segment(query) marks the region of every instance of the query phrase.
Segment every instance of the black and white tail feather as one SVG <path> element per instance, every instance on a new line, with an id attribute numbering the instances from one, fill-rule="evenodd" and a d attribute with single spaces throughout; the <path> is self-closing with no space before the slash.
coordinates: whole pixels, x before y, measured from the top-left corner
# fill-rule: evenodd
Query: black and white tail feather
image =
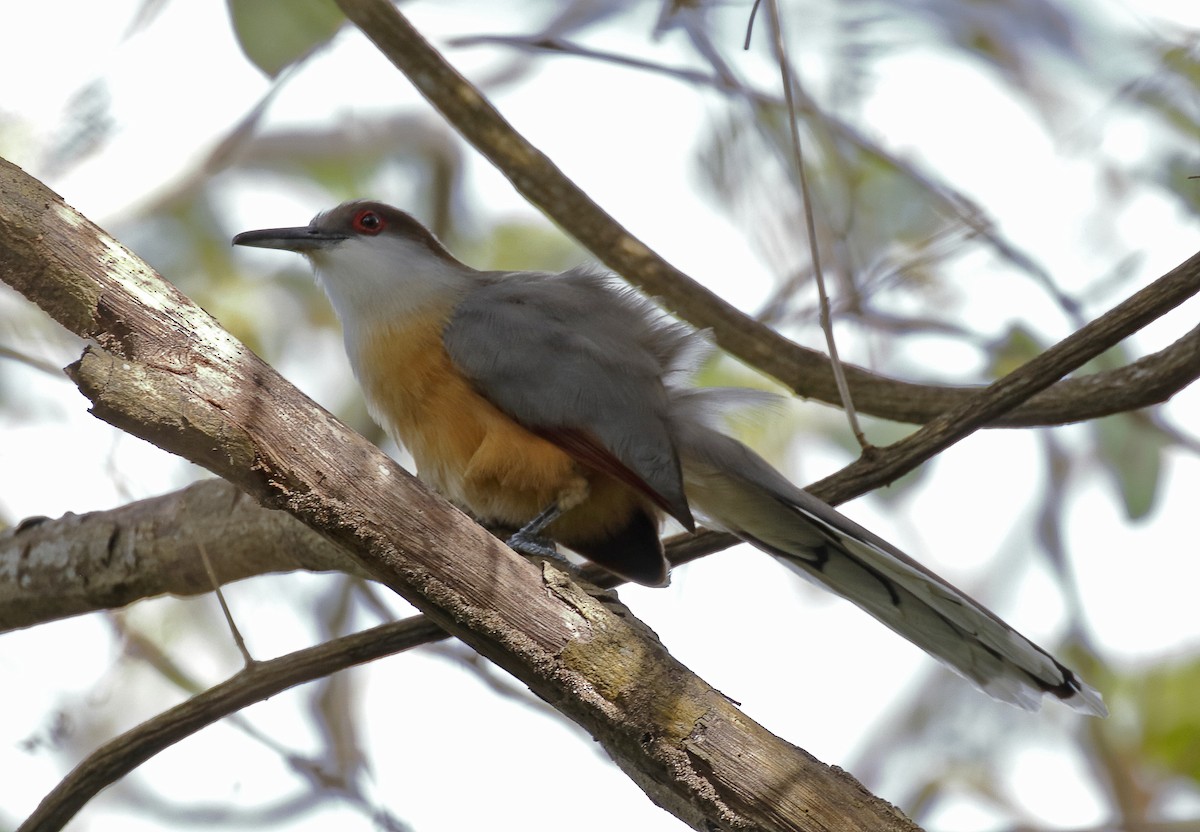
<path id="1" fill-rule="evenodd" d="M 793 485 L 746 446 L 692 418 L 679 419 L 677 437 L 688 501 L 707 522 L 730 532 L 778 558 L 799 574 L 852 602 L 996 698 L 1028 710 L 1039 710 L 1043 695 L 1049 693 L 1077 711 L 1103 717 L 1108 713 L 1099 693 L 1079 679 L 1077 675 L 982 606 L 874 534 Z"/>

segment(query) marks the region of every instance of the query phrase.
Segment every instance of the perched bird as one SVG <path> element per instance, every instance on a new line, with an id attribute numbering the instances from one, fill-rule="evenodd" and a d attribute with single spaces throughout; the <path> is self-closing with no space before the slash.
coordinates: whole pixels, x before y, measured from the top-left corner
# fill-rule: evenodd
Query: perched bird
<path id="1" fill-rule="evenodd" d="M 753 451 L 710 425 L 714 402 L 722 393 L 687 387 L 690 360 L 702 340 L 692 329 L 659 313 L 647 300 L 596 271 L 577 269 L 560 274 L 480 271 L 463 264 L 409 214 L 379 202 L 355 200 L 320 214 L 307 226 L 248 231 L 233 238 L 238 245 L 290 250 L 307 256 L 341 321 L 348 355 L 373 417 L 413 454 L 421 479 L 483 523 L 518 529 L 508 543 L 525 554 L 549 554 L 557 541 L 618 575 L 650 586 L 666 583 L 668 566 L 658 534 L 665 515 L 694 530 L 693 513 L 782 560 L 802 575 L 849 600 L 998 699 L 1035 710 L 1046 693 L 1087 714 L 1106 715 L 1102 698 L 1077 675 L 976 602 L 886 542 L 789 482 Z"/>

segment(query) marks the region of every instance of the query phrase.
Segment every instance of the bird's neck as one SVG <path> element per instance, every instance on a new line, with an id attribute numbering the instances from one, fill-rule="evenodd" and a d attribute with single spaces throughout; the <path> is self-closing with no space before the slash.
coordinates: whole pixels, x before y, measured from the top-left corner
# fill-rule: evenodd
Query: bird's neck
<path id="1" fill-rule="evenodd" d="M 479 272 L 452 258 L 432 251 L 418 241 L 407 238 L 380 238 L 368 240 L 349 239 L 330 251 L 315 251 L 310 255 L 317 277 L 341 321 L 349 343 L 359 331 L 384 325 L 400 324 L 411 318 L 442 314 L 456 305 L 478 281 Z"/>

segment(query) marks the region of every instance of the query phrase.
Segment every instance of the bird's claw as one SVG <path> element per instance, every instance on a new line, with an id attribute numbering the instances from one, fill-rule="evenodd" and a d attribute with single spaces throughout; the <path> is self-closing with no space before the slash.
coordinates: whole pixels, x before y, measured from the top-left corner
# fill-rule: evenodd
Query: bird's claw
<path id="1" fill-rule="evenodd" d="M 558 552 L 553 542 L 547 538 L 534 534 L 528 534 L 523 530 L 519 530 L 508 538 L 506 542 L 508 546 L 519 553 L 527 556 L 545 558 L 564 563 L 568 562 L 566 558 Z"/>

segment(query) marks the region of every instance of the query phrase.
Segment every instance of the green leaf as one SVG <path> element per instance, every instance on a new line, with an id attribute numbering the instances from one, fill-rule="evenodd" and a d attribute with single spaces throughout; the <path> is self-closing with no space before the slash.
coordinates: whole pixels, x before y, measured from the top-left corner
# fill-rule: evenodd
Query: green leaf
<path id="1" fill-rule="evenodd" d="M 1019 324 L 1011 327 L 1006 336 L 992 351 L 989 370 L 993 378 L 1000 378 L 1012 372 L 1038 355 L 1044 350 L 1044 346 L 1030 330 Z"/>
<path id="2" fill-rule="evenodd" d="M 344 22 L 344 17 L 332 0 L 289 0 L 285 3 L 271 0 L 226 0 L 236 37 L 246 57 L 269 76 L 275 77 L 284 69 L 331 39 Z"/>
<path id="3" fill-rule="evenodd" d="M 1170 442 L 1151 422 L 1134 414 L 1125 413 L 1099 419 L 1095 424 L 1098 456 L 1114 477 L 1124 504 L 1127 517 L 1132 520 L 1144 518 L 1153 509 L 1157 496 L 1162 464 L 1162 449 Z"/>
<path id="4" fill-rule="evenodd" d="M 563 271 L 588 260 L 588 253 L 583 250 L 568 237 L 548 223 L 539 220 L 498 222 L 493 226 L 487 236 L 472 254 L 474 258 L 471 262 L 480 264 L 481 268 L 500 270 L 517 270 L 530 269 L 550 271 Z"/>
<path id="5" fill-rule="evenodd" d="M 1145 755 L 1174 774 L 1183 776 L 1200 783 L 1200 696 L 1196 695 L 1200 687 L 1200 659 L 1191 657 L 1186 660 L 1155 668 L 1130 680 L 1135 686 L 1134 695 L 1138 701 L 1137 711 L 1142 719 L 1142 750 Z"/>

